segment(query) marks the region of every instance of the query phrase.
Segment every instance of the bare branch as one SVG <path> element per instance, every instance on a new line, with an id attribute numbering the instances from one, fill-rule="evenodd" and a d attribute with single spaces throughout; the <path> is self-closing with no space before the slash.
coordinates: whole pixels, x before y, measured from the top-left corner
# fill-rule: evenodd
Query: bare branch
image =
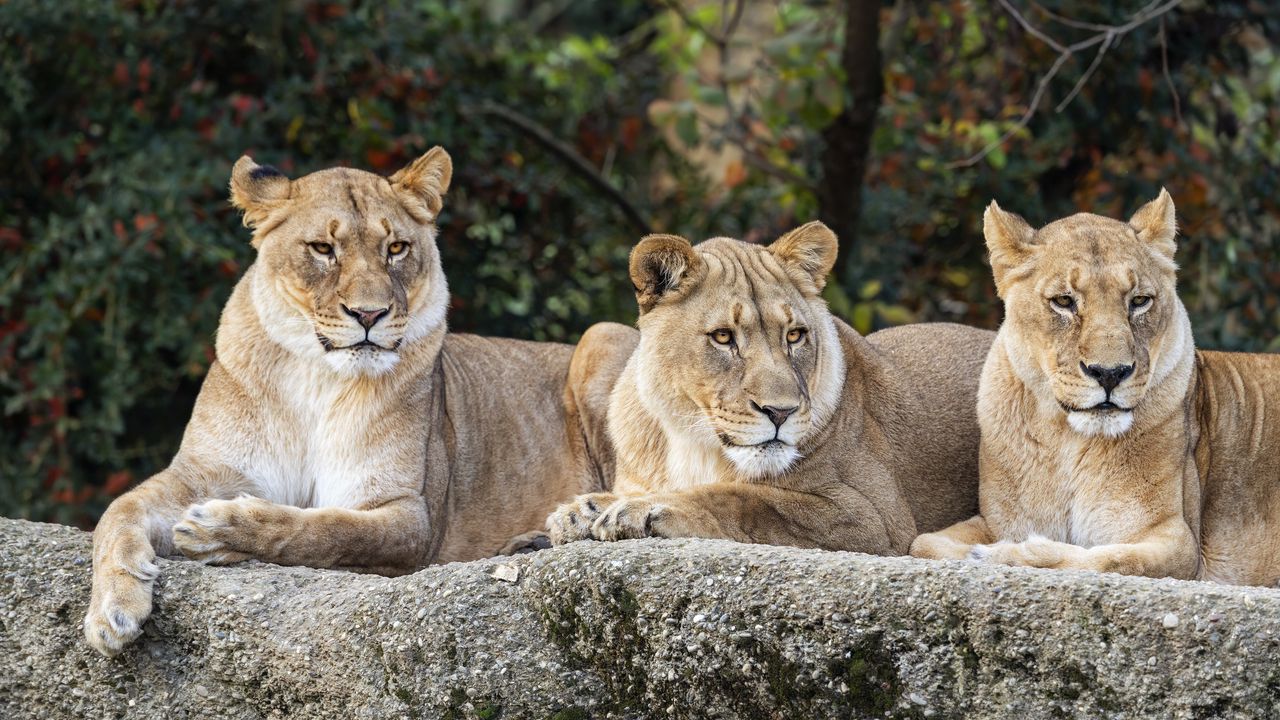
<path id="1" fill-rule="evenodd" d="M 1095 56 L 1093 61 L 1081 76 L 1068 94 L 1055 108 L 1055 112 L 1061 113 L 1082 89 L 1096 70 L 1114 40 L 1114 34 L 1109 31 L 1104 35 L 1104 39 Z"/>
<path id="2" fill-rule="evenodd" d="M 1065 17 L 1045 7 L 1034 0 L 1029 0 L 1029 4 L 1036 10 L 1051 20 L 1072 28 L 1096 31 L 1107 31 L 1111 26 L 1080 21 Z"/>
<path id="3" fill-rule="evenodd" d="M 1064 64 L 1078 53 L 1100 45 L 1093 61 L 1064 100 L 1056 106 L 1056 112 L 1061 112 L 1083 88 L 1088 79 L 1093 75 L 1108 49 L 1124 35 L 1152 20 L 1160 18 L 1163 39 L 1164 15 L 1181 4 L 1183 0 L 1154 0 L 1131 16 L 1126 23 L 1119 25 L 1096 25 L 1089 23 L 1076 23 L 1071 26 L 1098 30 L 1094 35 L 1072 44 L 1064 44 L 1029 22 L 1008 0 L 999 0 L 1001 6 L 1027 33 L 1037 38 L 1059 53 L 1049 70 L 1040 80 L 1030 103 L 1018 121 L 999 138 L 968 158 L 948 164 L 948 168 L 972 167 L 1027 126 L 1036 112 L 1049 84 L 1057 75 Z M 1072 24 L 1067 19 L 1056 16 L 1032 2 L 1035 7 L 1063 24 Z"/>
<path id="4" fill-rule="evenodd" d="M 979 162 L 996 149 L 1000 147 L 1017 133 L 1028 125 L 1031 118 L 1034 114 L 1050 82 L 1060 69 L 1071 56 L 1068 52 L 1059 55 L 1050 69 L 1039 83 L 1029 105 L 1017 122 L 998 139 L 990 143 L 974 155 L 964 160 L 951 163 L 946 167 L 950 168 L 971 167 Z"/>
<path id="5" fill-rule="evenodd" d="M 1180 104 L 1180 98 L 1171 75 L 1168 62 L 1168 53 L 1166 20 L 1163 16 L 1160 20 L 1160 36 L 1163 74 L 1167 85 L 1173 98 L 1174 104 L 1176 122 L 1179 126 L 1183 125 L 1183 121 Z"/>
<path id="6" fill-rule="evenodd" d="M 496 118 L 523 132 L 558 157 L 580 176 L 592 184 L 613 202 L 642 234 L 649 234 L 653 231 L 646 219 L 623 193 L 598 172 L 590 162 L 569 145 L 561 141 L 542 125 L 510 108 L 491 101 L 485 101 L 476 110 L 481 114 Z"/>
<path id="7" fill-rule="evenodd" d="M 1060 53 L 1068 53 L 1067 48 L 1032 24 L 1014 7 L 1006 0 L 998 0 L 1005 9 L 1022 27 L 1027 33 L 1033 35 L 1052 48 Z"/>

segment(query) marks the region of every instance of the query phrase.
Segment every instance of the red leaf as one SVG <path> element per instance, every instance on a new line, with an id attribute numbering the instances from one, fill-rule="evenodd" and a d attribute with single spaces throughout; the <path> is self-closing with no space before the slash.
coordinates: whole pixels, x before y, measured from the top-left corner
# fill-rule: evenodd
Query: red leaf
<path id="1" fill-rule="evenodd" d="M 134 478 L 131 472 L 126 470 L 111 473 L 107 478 L 103 486 L 103 491 L 110 496 L 118 496 L 128 489 L 133 482 Z"/>

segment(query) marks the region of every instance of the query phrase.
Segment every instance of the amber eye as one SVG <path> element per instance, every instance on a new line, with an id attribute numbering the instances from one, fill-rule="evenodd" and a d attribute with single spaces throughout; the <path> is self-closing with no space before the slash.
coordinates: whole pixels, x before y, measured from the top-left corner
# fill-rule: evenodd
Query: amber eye
<path id="1" fill-rule="evenodd" d="M 807 328 L 794 328 L 789 331 L 786 336 L 787 342 L 793 345 L 799 343 L 804 338 L 807 333 Z"/>
<path id="2" fill-rule="evenodd" d="M 1052 304 L 1061 309 L 1070 309 L 1074 308 L 1076 303 L 1074 298 L 1071 295 L 1062 295 L 1054 296 L 1051 300 Z"/>
<path id="3" fill-rule="evenodd" d="M 332 244 L 323 242 L 315 242 L 309 244 L 310 248 L 319 255 L 328 256 L 333 254 L 333 248 Z"/>
<path id="4" fill-rule="evenodd" d="M 1150 296 L 1138 295 L 1132 298 L 1130 302 L 1131 308 L 1136 309 L 1144 307 L 1150 303 L 1152 299 Z"/>
<path id="5" fill-rule="evenodd" d="M 709 334 L 713 341 L 721 345 L 728 345 L 732 344 L 734 337 L 732 331 L 725 329 L 716 329 Z"/>
<path id="6" fill-rule="evenodd" d="M 397 241 L 391 243 L 388 247 L 388 254 L 391 256 L 398 256 L 404 253 L 408 247 L 407 243 L 401 241 Z"/>

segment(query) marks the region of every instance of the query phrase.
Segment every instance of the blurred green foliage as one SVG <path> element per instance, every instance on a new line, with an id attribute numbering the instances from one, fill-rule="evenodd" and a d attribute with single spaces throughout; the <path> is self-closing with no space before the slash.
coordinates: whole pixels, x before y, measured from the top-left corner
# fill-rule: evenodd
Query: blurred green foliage
<path id="1" fill-rule="evenodd" d="M 389 174 L 435 143 L 451 151 L 456 169 L 439 239 L 454 298 L 449 321 L 455 330 L 571 342 L 592 321 L 635 317 L 624 261 L 641 231 L 599 183 L 609 183 L 655 229 L 701 238 L 724 234 L 762 242 L 818 213 L 822 130 L 848 101 L 840 69 L 840 4 L 821 2 L 748 3 L 741 23 L 730 22 L 737 3 L 392 0 L 388 2 L 11 0 L 0 4 L 0 397 L 0 513 L 90 525 L 109 499 L 169 461 L 208 363 L 220 307 L 252 256 L 247 234 L 225 201 L 230 164 L 246 151 L 295 175 L 340 163 Z M 1125 217 L 1166 184 L 1177 200 L 1183 231 L 1183 291 L 1203 346 L 1276 350 L 1280 246 L 1280 59 L 1275 51 L 1280 18 L 1266 3 L 1193 0 L 1114 43 L 1072 101 L 1056 112 L 1094 58 L 1087 52 L 1065 64 L 1027 127 L 972 166 L 955 165 L 1013 126 L 1057 54 L 990 3 L 918 1 L 883 5 L 884 101 L 875 135 L 853 274 L 828 288 L 833 307 L 863 331 L 908 321 L 943 319 L 994 327 L 1000 316 L 981 245 L 980 211 L 992 197 L 1038 224 L 1081 209 Z M 1037 25 L 1070 42 L 1092 31 L 1053 20 L 1054 14 L 1097 25 L 1124 22 L 1138 3 L 1061 1 L 1016 4 Z M 595 169 L 590 179 L 533 135 L 485 111 L 494 102 L 546 131 Z"/>

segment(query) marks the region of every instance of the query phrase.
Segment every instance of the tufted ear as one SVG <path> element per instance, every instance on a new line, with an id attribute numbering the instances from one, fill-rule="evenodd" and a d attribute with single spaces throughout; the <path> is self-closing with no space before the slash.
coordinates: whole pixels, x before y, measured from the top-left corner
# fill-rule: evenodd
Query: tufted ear
<path id="1" fill-rule="evenodd" d="M 271 165 L 259 165 L 246 155 L 240 158 L 233 166 L 230 183 L 230 196 L 232 205 L 242 211 L 244 226 L 251 228 L 258 226 L 272 210 L 277 208 L 290 198 L 291 190 L 291 182 L 281 171 Z"/>
<path id="2" fill-rule="evenodd" d="M 450 185 L 452 174 L 452 161 L 448 153 L 441 147 L 435 146 L 413 162 L 390 177 L 389 181 L 401 196 L 407 209 L 420 222 L 431 222 L 437 217 L 442 208 L 444 196 Z"/>
<path id="3" fill-rule="evenodd" d="M 1174 257 L 1176 250 L 1175 236 L 1177 231 L 1175 205 L 1168 191 L 1162 187 L 1158 197 L 1144 205 L 1130 218 L 1129 223 L 1137 233 L 1139 239 L 1147 243 L 1170 259 Z"/>
<path id="4" fill-rule="evenodd" d="M 1029 260 L 1034 250 L 1034 229 L 1019 215 L 1002 210 L 993 199 L 983 215 L 983 232 L 989 252 L 992 269 L 998 295 L 1003 298 L 1011 272 Z"/>
<path id="5" fill-rule="evenodd" d="M 838 242 L 836 234 L 820 221 L 812 221 L 788 232 L 768 246 L 768 250 L 780 260 L 798 267 L 808 274 L 813 280 L 817 290 L 822 290 L 837 258 Z"/>
<path id="6" fill-rule="evenodd" d="M 663 299 L 691 288 L 701 273 L 703 262 L 695 253 L 689 241 L 676 235 L 656 234 L 644 237 L 631 252 L 629 270 L 641 314 L 648 312 Z"/>

